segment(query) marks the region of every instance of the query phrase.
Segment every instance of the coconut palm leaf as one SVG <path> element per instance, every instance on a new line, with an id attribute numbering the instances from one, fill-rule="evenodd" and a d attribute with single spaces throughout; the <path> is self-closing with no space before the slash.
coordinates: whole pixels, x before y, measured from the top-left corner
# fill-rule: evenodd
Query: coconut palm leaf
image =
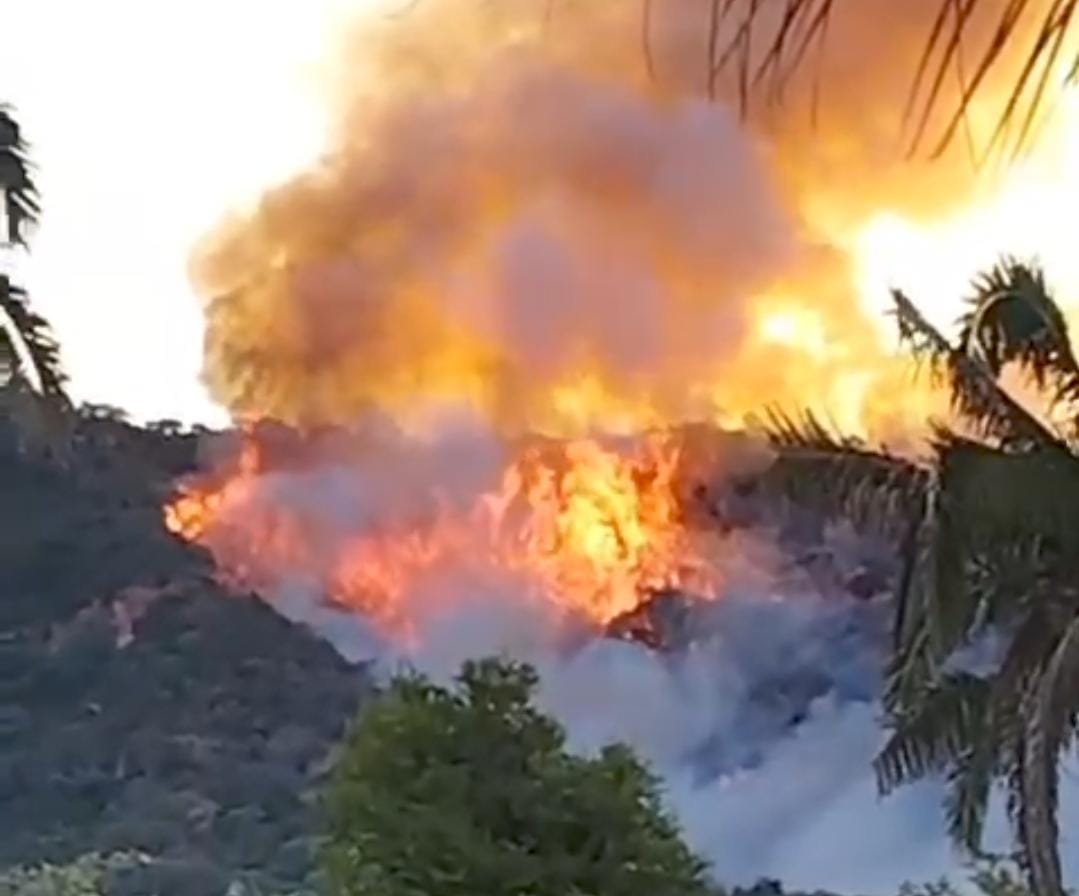
<path id="1" fill-rule="evenodd" d="M 1072 349 L 1067 321 L 1048 289 L 1043 273 L 1039 267 L 1006 257 L 974 282 L 974 293 L 968 300 L 968 310 L 960 319 L 960 349 L 970 356 L 983 360 L 995 375 L 999 375 L 1005 365 L 1015 362 L 1021 366 L 1038 387 L 1049 390 L 1051 403 L 1071 403 L 1079 398 L 1079 365 Z M 1073 430 L 1079 431 L 1078 420 L 1072 422 Z"/>
<path id="2" fill-rule="evenodd" d="M 965 673 L 953 673 L 946 676 L 919 696 L 917 705 L 907 710 L 874 762 L 879 788 L 884 795 L 903 784 L 943 771 L 958 760 L 971 743 L 976 742 L 985 730 L 985 719 L 989 707 L 990 687 L 987 681 Z"/>
<path id="3" fill-rule="evenodd" d="M 25 245 L 29 226 L 36 223 L 40 210 L 38 193 L 31 174 L 31 165 L 27 157 L 27 146 L 22 137 L 20 127 L 11 114 L 10 107 L 0 104 L 0 193 L 2 193 L 6 224 L 6 243 Z"/>
<path id="4" fill-rule="evenodd" d="M 926 20 L 926 40 L 914 70 L 903 119 L 908 135 L 908 152 L 917 153 L 931 140 L 931 156 L 939 156 L 952 144 L 971 107 L 1005 57 L 1020 62 L 985 149 L 986 153 L 999 149 L 1016 155 L 1027 145 L 1051 83 L 1074 80 L 1079 73 L 1079 51 L 1061 78 L 1061 65 L 1068 50 L 1068 39 L 1075 34 L 1079 0 L 941 0 Z M 785 84 L 803 68 L 807 47 L 814 42 L 823 43 L 830 17 L 842 14 L 841 4 L 833 0 L 786 0 L 769 3 L 758 0 L 721 0 L 726 12 L 740 17 L 740 25 L 722 42 L 710 40 L 709 71 L 712 81 L 716 67 L 734 65 L 743 97 L 767 75 L 772 99 L 781 97 Z M 991 24 L 988 39 L 965 64 L 963 48 L 969 47 L 979 14 Z M 932 123 L 946 101 L 952 104 L 939 130 L 931 134 Z M 944 88 L 952 75 L 958 75 L 959 93 L 949 99 Z M 747 37 L 755 25 L 761 39 L 755 44 Z"/>
<path id="5" fill-rule="evenodd" d="M 777 453 L 776 461 L 761 480 L 767 488 L 797 503 L 811 506 L 830 517 L 847 519 L 872 530 L 901 537 L 905 534 L 908 521 L 926 485 L 928 471 L 917 463 L 870 449 L 860 440 L 839 435 L 810 411 L 794 416 L 776 408 L 767 409 L 763 430 Z"/>
<path id="6" fill-rule="evenodd" d="M 931 374 L 949 387 L 953 411 L 981 437 L 991 439 L 1006 447 L 1017 450 L 1032 446 L 1052 446 L 1065 453 L 1068 446 L 1052 431 L 1017 402 L 1000 386 L 992 369 L 985 361 L 954 346 L 934 327 L 930 324 L 905 294 L 898 290 L 893 290 L 894 311 L 901 339 L 909 348 L 916 359 L 928 364 Z"/>
<path id="7" fill-rule="evenodd" d="M 991 789 L 996 771 L 996 738 L 992 736 L 990 715 L 987 711 L 982 728 L 971 738 L 973 742 L 958 759 L 948 777 L 948 784 L 945 799 L 945 811 L 952 840 L 974 855 L 980 854 L 982 838 Z"/>
<path id="8" fill-rule="evenodd" d="M 25 291 L 13 284 L 6 276 L 0 275 L 0 326 L 6 338 L 2 361 L 14 373 L 28 380 L 40 394 L 64 404 L 68 403 L 65 388 L 67 377 L 62 366 L 58 344 L 47 321 L 29 307 Z"/>

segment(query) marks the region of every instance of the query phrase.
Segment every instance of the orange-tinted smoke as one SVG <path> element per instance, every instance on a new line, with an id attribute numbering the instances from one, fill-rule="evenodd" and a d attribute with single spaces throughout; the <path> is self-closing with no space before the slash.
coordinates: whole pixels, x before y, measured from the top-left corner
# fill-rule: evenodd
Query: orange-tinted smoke
<path id="1" fill-rule="evenodd" d="M 267 193 L 255 211 L 226 220 L 196 253 L 192 276 L 206 303 L 206 378 L 215 396 L 238 416 L 271 416 L 305 424 L 340 423 L 374 407 L 412 423 L 439 404 L 465 403 L 502 431 L 559 431 L 706 417 L 730 421 L 769 403 L 825 408 L 843 425 L 885 432 L 900 430 L 930 407 L 854 289 L 849 237 L 881 207 L 921 214 L 965 203 L 976 185 L 961 152 L 935 165 L 903 161 L 897 136 L 901 106 L 938 0 L 863 0 L 838 4 L 824 53 L 808 59 L 779 107 L 759 109 L 747 124 L 740 119 L 731 77 L 720 78 L 717 102 L 707 100 L 707 0 L 655 0 L 650 41 L 654 80 L 642 62 L 639 3 L 428 0 L 402 16 L 365 22 L 343 44 L 335 97 L 339 125 L 320 165 Z"/>

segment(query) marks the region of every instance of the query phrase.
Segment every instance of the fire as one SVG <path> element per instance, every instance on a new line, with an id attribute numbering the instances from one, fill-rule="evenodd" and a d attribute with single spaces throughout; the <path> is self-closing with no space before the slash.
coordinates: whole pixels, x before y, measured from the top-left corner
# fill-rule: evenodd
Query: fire
<path id="1" fill-rule="evenodd" d="M 528 446 L 504 470 L 497 486 L 459 508 L 436 493 L 421 518 L 393 520 L 391 512 L 363 531 L 335 533 L 322 521 L 306 516 L 273 494 L 273 471 L 265 468 L 256 440 L 246 439 L 238 462 L 223 475 L 189 482 L 165 508 L 165 524 L 173 533 L 210 549 L 224 578 L 234 585 L 266 592 L 293 576 L 316 582 L 331 602 L 363 613 L 389 634 L 414 639 L 428 600 L 445 600 L 442 589 L 423 589 L 424 580 L 463 573 L 475 581 L 505 581 L 509 576 L 527 598 L 543 601 L 559 616 L 601 626 L 638 607 L 650 592 L 677 587 L 704 599 L 716 596 L 721 574 L 703 536 L 693 537 L 683 522 L 678 485 L 683 453 L 671 437 L 647 437 L 634 450 L 620 451 L 594 440 L 550 441 Z"/>
<path id="2" fill-rule="evenodd" d="M 1068 223 L 1079 182 L 1079 100 L 1065 101 L 1022 166 L 980 173 L 960 152 L 933 162 L 897 154 L 895 121 L 924 45 L 924 4 L 874 0 L 842 5 L 820 61 L 822 115 L 813 121 L 818 86 L 809 78 L 793 83 L 783 103 L 743 120 L 735 91 L 702 85 L 709 4 L 664 0 L 654 5 L 651 74 L 641 66 L 639 3 L 560 4 L 555 24 L 534 15 L 538 2 L 491 4 L 431 0 L 402 15 L 364 24 L 342 42 L 341 73 L 330 111 L 337 124 L 317 165 L 269 190 L 258 204 L 223 221 L 193 255 L 191 279 L 206 303 L 205 382 L 236 419 L 280 418 L 301 429 L 345 426 L 374 412 L 417 439 L 430 435 L 446 409 L 463 409 L 506 447 L 535 432 L 558 440 L 528 443 L 468 495 L 450 494 L 435 475 L 416 486 L 407 465 L 353 457 L 306 457 L 285 472 L 263 439 L 248 437 L 234 465 L 187 484 L 164 511 L 170 530 L 213 551 L 223 576 L 265 594 L 298 579 L 399 637 L 414 637 L 424 615 L 455 596 L 439 584 L 453 578 L 543 603 L 555 613 L 602 625 L 637 607 L 650 591 L 672 587 L 713 596 L 739 559 L 683 521 L 684 446 L 672 438 L 640 438 L 630 450 L 591 439 L 592 432 L 663 432 L 689 419 L 735 428 L 768 403 L 817 411 L 846 432 L 915 448 L 929 415 L 946 411 L 942 397 L 914 372 L 882 310 L 890 287 L 902 288 L 946 328 L 973 274 L 1004 252 L 1038 255 L 1064 298 L 1079 281 Z M 343 468 L 345 480 L 386 480 L 389 493 L 422 491 L 424 500 L 373 500 L 365 488 L 298 499 Z M 971 145 L 994 126 L 988 110 L 1009 90 L 1005 66 L 970 107 Z"/>
<path id="3" fill-rule="evenodd" d="M 972 275 L 1003 251 L 1047 255 L 1050 279 L 1079 283 L 1067 240 L 1067 199 L 1075 186 L 1076 102 L 1064 103 L 1041 130 L 1037 151 L 1019 169 L 977 172 L 958 141 L 955 153 L 934 162 L 902 158 L 898 119 L 925 41 L 926 4 L 867 0 L 837 10 L 820 64 L 821 115 L 813 122 L 817 84 L 809 75 L 792 83 L 783 103 L 741 120 L 736 92 L 721 84 L 710 103 L 698 63 L 706 49 L 709 4 L 657 0 L 653 12 L 653 79 L 641 65 L 639 3 L 562 4 L 546 26 L 539 0 L 493 5 L 432 0 L 400 16 L 362 22 L 343 39 L 328 110 L 337 124 L 317 165 L 268 191 L 259 205 L 222 222 L 193 256 L 192 277 L 207 306 L 205 378 L 214 396 L 234 414 L 271 416 L 301 425 L 345 423 L 374 406 L 419 431 L 426 408 L 443 402 L 467 404 L 502 434 L 629 431 L 696 418 L 732 425 L 769 403 L 813 407 L 847 430 L 885 440 L 918 430 L 936 404 L 927 385 L 916 385 L 881 308 L 896 285 L 948 325 Z M 1014 59 L 1005 59 L 970 109 L 970 144 L 988 140 Z M 992 15 L 971 23 L 972 52 L 992 35 Z"/>

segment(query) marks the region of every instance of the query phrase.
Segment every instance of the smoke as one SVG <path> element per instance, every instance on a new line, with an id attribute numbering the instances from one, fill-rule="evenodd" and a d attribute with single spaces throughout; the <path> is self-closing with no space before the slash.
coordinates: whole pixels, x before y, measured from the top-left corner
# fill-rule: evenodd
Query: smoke
<path id="1" fill-rule="evenodd" d="M 638 4 L 559 4 L 548 19 L 537 2 L 470 3 L 442 1 L 421 3 L 408 15 L 368 21 L 343 40 L 333 95 L 339 127 L 318 166 L 267 192 L 256 208 L 226 219 L 196 252 L 191 274 L 206 303 L 205 377 L 214 395 L 238 416 L 270 416 L 310 424 L 345 421 L 375 407 L 411 426 L 422 426 L 432 407 L 467 404 L 503 432 L 540 428 L 562 432 L 703 417 L 735 420 L 767 400 L 824 406 L 843 425 L 887 431 L 916 418 L 929 398 L 898 409 L 878 397 L 900 386 L 904 372 L 853 282 L 851 239 L 872 212 L 943 210 L 971 197 L 975 178 L 960 158 L 935 164 L 905 163 L 898 151 L 897 117 L 935 0 L 896 4 L 882 0 L 842 7 L 817 72 L 826 91 L 814 126 L 813 72 L 792 83 L 782 107 L 764 107 L 744 123 L 730 77 L 719 78 L 713 102 L 701 69 L 707 42 L 707 2 L 656 2 L 650 42 L 656 80 L 644 74 Z"/>
<path id="2" fill-rule="evenodd" d="M 426 618 L 420 647 L 405 651 L 378 638 L 358 616 L 331 611 L 312 602 L 311 592 L 296 588 L 273 599 L 279 609 L 322 632 L 348 659 L 369 661 L 386 676 L 407 664 L 448 685 L 465 659 L 503 653 L 533 663 L 541 675 L 539 704 L 565 725 L 571 749 L 587 753 L 613 742 L 628 743 L 660 776 L 665 798 L 692 847 L 711 862 L 716 879 L 728 885 L 749 885 L 763 878 L 780 879 L 787 888 L 892 896 L 904 881 L 930 881 L 946 875 L 962 885 L 966 873 L 946 837 L 939 780 L 909 786 L 886 798 L 879 797 L 870 763 L 884 740 L 878 700 L 890 610 L 886 598 L 867 602 L 840 592 L 820 593 L 801 572 L 774 566 L 775 554 L 769 554 L 768 566 L 747 584 L 732 580 L 722 599 L 695 609 L 697 640 L 681 651 L 660 654 L 635 643 L 590 637 L 561 641 L 548 612 L 511 591 L 476 589 L 473 581 L 442 577 L 444 613 Z M 1061 813 L 1065 862 L 1072 880 L 1079 871 L 1068 851 L 1068 833 L 1079 820 L 1079 788 L 1066 770 Z M 1011 844 L 1001 799 L 997 799 L 988 822 L 987 847 L 1004 852 Z"/>

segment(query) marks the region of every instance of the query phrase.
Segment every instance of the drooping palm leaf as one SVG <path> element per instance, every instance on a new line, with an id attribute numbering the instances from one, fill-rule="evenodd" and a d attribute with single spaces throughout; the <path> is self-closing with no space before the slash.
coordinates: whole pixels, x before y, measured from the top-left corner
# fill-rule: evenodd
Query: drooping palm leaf
<path id="1" fill-rule="evenodd" d="M 908 152 L 916 153 L 931 139 L 931 155 L 939 156 L 950 146 L 974 103 L 1005 58 L 1021 61 L 984 151 L 1000 148 L 1015 155 L 1026 146 L 1051 84 L 1075 79 L 1079 71 L 1079 50 L 1065 72 L 1061 66 L 1075 32 L 1079 0 L 940 0 L 934 11 L 925 18 L 926 41 L 913 72 L 904 120 L 909 132 Z M 716 67 L 734 65 L 742 97 L 767 77 L 772 98 L 781 96 L 786 82 L 802 68 L 809 45 L 823 42 L 830 18 L 843 14 L 843 6 L 860 0 L 712 0 L 730 16 L 738 16 L 739 24 L 724 41 L 710 40 L 709 77 L 714 81 Z M 964 48 L 969 47 L 980 13 L 982 23 L 991 22 L 988 40 L 975 50 L 974 58 L 964 61 Z M 934 117 L 948 101 L 952 104 L 939 131 L 930 133 Z M 959 93 L 949 99 L 943 87 L 953 74 L 958 76 Z M 746 38 L 755 26 L 760 34 L 756 45 Z"/>
<path id="2" fill-rule="evenodd" d="M 985 819 L 992 785 L 996 770 L 996 739 L 987 728 L 993 723 L 987 710 L 983 728 L 973 733 L 972 742 L 959 757 L 948 777 L 945 807 L 950 837 L 969 853 L 975 855 L 980 854 Z"/>
<path id="3" fill-rule="evenodd" d="M 975 281 L 973 294 L 968 300 L 968 310 L 960 320 L 960 349 L 970 356 L 982 359 L 996 376 L 1009 363 L 1018 363 L 1038 387 L 1050 391 L 1049 399 L 1053 403 L 1072 403 L 1079 399 L 1079 365 L 1072 349 L 1067 321 L 1050 293 L 1040 267 L 1005 258 Z M 1079 430 L 1078 421 L 1073 423 L 1073 429 Z"/>
<path id="4" fill-rule="evenodd" d="M 9 107 L 0 103 L 0 192 L 2 196 L 6 226 L 6 243 L 26 245 L 29 226 L 35 223 L 40 212 L 38 193 L 31 172 L 31 165 L 27 156 L 27 147 L 18 124 L 12 116 Z"/>
<path id="5" fill-rule="evenodd" d="M 863 527 L 900 538 L 906 533 L 908 521 L 926 486 L 928 471 L 915 462 L 873 450 L 857 439 L 838 435 L 809 410 L 796 417 L 772 407 L 767 411 L 763 430 L 777 453 L 776 461 L 762 479 L 766 486 L 797 503 L 811 506 L 830 517 L 848 519 Z"/>
<path id="6" fill-rule="evenodd" d="M 894 311 L 901 339 L 911 350 L 915 358 L 927 363 L 933 375 L 949 386 L 953 410 L 982 437 L 995 440 L 1009 449 L 1018 450 L 1032 446 L 1051 446 L 1062 452 L 1067 452 L 1067 446 L 1059 437 L 1011 397 L 998 383 L 992 369 L 984 360 L 970 355 L 954 346 L 934 327 L 930 324 L 905 294 L 898 290 L 893 290 Z"/>
<path id="7" fill-rule="evenodd" d="M 882 793 L 889 793 L 899 785 L 943 771 L 960 757 L 968 746 L 983 732 L 990 694 L 989 684 L 983 679 L 964 673 L 953 673 L 946 676 L 919 696 L 917 704 L 907 711 L 874 762 L 879 787 Z"/>
<path id="8" fill-rule="evenodd" d="M 43 396 L 67 404 L 65 388 L 67 377 L 62 366 L 58 344 L 47 321 L 29 307 L 25 291 L 0 274 L 0 329 L 4 330 L 7 346 L 2 360 L 14 373 L 28 380 Z"/>

